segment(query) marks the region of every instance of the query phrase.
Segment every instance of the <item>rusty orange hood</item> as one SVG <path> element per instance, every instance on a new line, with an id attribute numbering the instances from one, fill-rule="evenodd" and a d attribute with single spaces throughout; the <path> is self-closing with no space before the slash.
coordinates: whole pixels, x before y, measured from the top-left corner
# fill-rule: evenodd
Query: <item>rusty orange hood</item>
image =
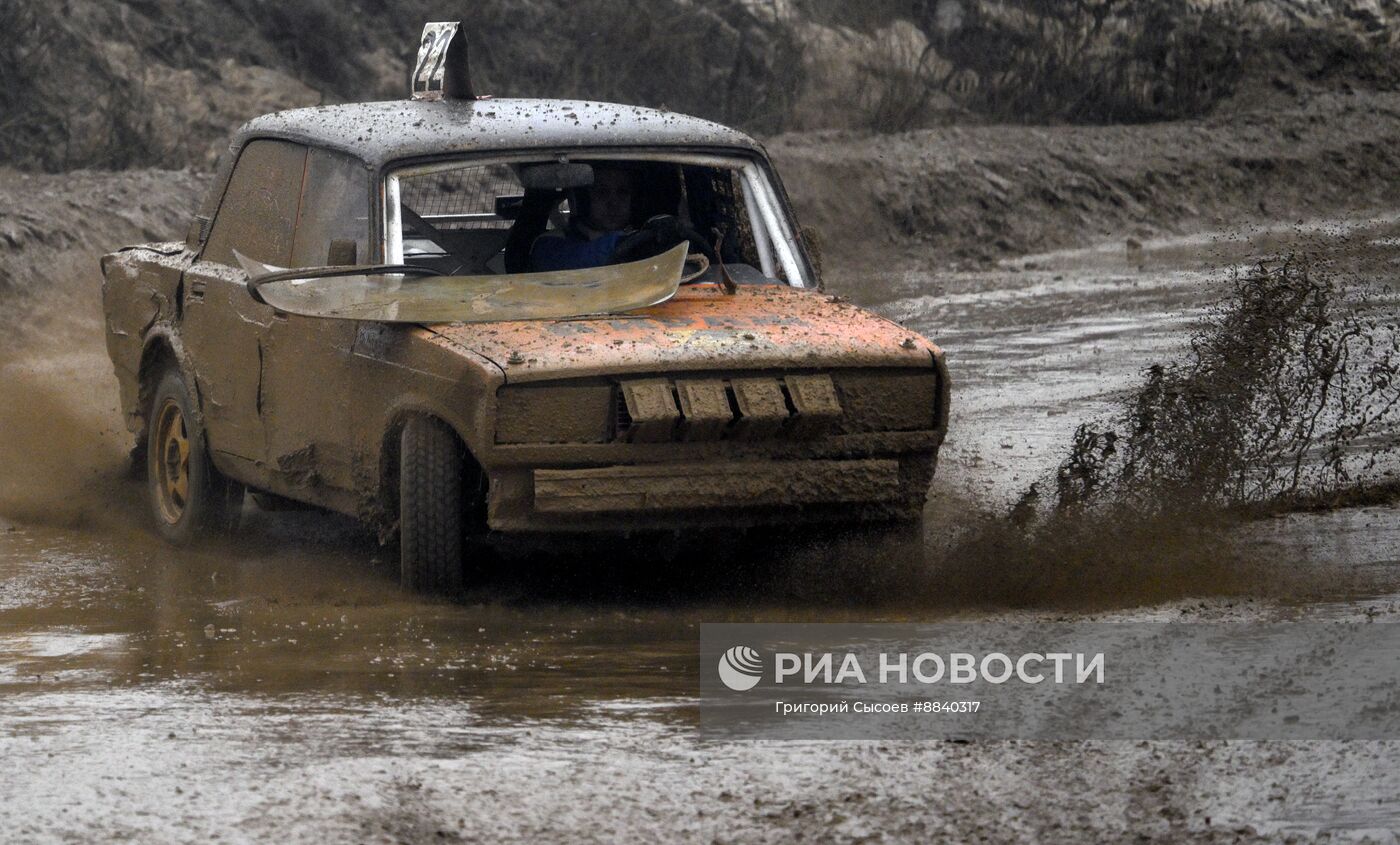
<path id="1" fill-rule="evenodd" d="M 930 366 L 935 346 L 917 334 L 840 299 L 823 293 L 778 286 L 741 287 L 731 296 L 710 285 L 683 288 L 673 299 L 656 306 L 622 314 L 585 318 L 464 324 L 437 324 L 426 327 L 438 342 L 483 356 L 503 369 L 507 383 L 622 373 L 723 369 Z"/>

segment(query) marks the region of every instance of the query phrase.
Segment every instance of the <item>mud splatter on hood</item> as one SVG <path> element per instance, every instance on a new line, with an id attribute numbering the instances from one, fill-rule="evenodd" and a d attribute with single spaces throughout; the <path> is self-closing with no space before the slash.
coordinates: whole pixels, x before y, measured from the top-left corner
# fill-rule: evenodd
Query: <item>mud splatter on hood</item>
<path id="1" fill-rule="evenodd" d="M 731 297 L 710 286 L 685 289 L 667 303 L 623 314 L 554 321 L 522 321 L 487 324 L 439 324 L 428 327 L 441 341 L 486 357 L 504 369 L 507 381 L 517 382 L 627 372 L 746 368 L 929 366 L 937 347 L 919 335 L 838 298 L 821 293 L 776 286 L 742 288 Z"/>

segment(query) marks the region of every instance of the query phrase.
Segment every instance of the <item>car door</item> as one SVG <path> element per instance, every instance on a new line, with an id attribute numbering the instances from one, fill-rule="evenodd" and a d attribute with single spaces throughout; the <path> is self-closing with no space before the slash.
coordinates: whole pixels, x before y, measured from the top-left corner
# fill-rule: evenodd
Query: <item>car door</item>
<path id="1" fill-rule="evenodd" d="M 352 354 L 358 323 L 348 320 L 310 317 L 278 312 L 273 319 L 264 348 L 263 413 L 270 469 L 281 476 L 285 493 L 320 500 L 315 491 L 329 489 L 349 490 L 352 486 L 353 422 L 352 405 L 360 395 L 353 372 L 358 362 Z M 371 175 L 362 163 L 338 153 L 314 148 L 309 151 L 288 267 L 307 267 L 368 262 Z"/>
<path id="2" fill-rule="evenodd" d="M 267 454 L 263 413 L 266 348 L 274 318 L 273 309 L 252 299 L 246 288 L 247 277 L 235 256 L 235 252 L 268 264 L 285 267 L 289 262 L 306 161 L 306 148 L 282 140 L 258 139 L 245 144 L 234 167 L 198 260 L 185 272 L 181 336 L 193 365 L 199 398 L 212 451 L 243 460 L 225 470 L 248 482 L 254 464 L 264 461 Z"/>

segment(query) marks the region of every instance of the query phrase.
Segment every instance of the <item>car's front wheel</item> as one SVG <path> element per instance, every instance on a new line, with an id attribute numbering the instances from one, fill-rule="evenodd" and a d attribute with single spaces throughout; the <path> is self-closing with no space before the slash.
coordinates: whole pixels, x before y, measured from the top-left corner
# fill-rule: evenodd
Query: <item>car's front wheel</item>
<path id="1" fill-rule="evenodd" d="M 160 376 L 151 402 L 145 453 L 149 499 L 156 529 L 167 540 L 177 545 L 186 545 L 202 535 L 232 531 L 238 524 L 245 490 L 241 485 L 221 475 L 209 459 L 207 443 L 191 394 L 178 368 L 170 366 Z"/>
<path id="2" fill-rule="evenodd" d="M 464 563 L 463 558 L 464 520 L 463 478 L 466 465 L 463 447 L 452 429 L 439 420 L 429 417 L 412 417 L 405 423 L 400 442 L 399 514 L 400 522 L 400 575 L 403 588 L 420 592 L 447 594 L 458 592 L 463 588 Z"/>

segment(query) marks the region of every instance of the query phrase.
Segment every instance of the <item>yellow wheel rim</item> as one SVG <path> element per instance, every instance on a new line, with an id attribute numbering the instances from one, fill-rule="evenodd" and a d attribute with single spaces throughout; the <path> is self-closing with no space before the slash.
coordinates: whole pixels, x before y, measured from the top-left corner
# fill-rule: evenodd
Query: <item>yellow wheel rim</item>
<path id="1" fill-rule="evenodd" d="M 171 525 L 180 520 L 188 503 L 190 484 L 189 460 L 190 448 L 185 419 L 179 405 L 172 399 L 166 399 L 157 416 L 157 451 L 154 456 L 156 493 L 161 518 Z"/>

